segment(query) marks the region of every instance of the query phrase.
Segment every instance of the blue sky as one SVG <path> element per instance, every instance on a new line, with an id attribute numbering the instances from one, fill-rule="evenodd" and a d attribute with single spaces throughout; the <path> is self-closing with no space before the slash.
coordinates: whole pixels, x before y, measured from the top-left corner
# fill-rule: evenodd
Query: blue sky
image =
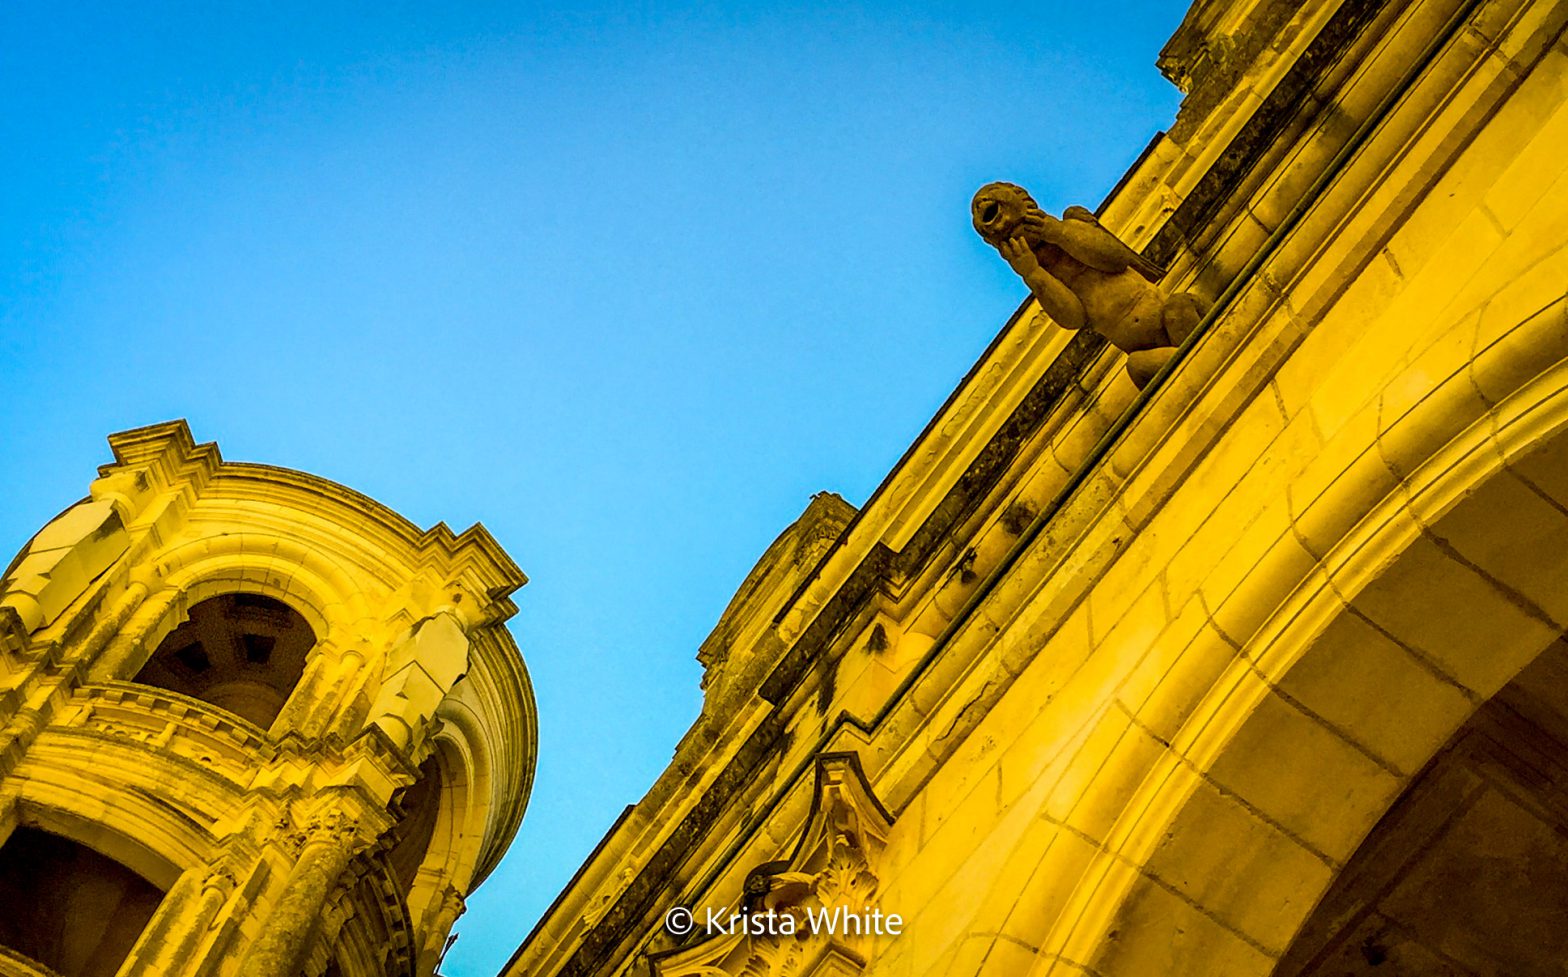
<path id="1" fill-rule="evenodd" d="M 1023 287 L 968 227 L 968 197 L 992 178 L 1024 183 L 1047 208 L 1097 203 L 1175 110 L 1179 96 L 1152 65 L 1185 4 L 304 4 L 8 2 L 0 13 L 0 399 L 0 547 L 8 555 L 88 484 L 112 431 L 180 416 L 229 458 L 307 469 L 365 492 L 422 524 L 484 522 L 532 578 L 512 626 L 535 680 L 542 751 L 530 812 L 505 862 L 473 898 L 444 971 L 453 977 L 493 975 L 616 816 L 651 784 L 700 706 L 695 650 L 753 561 L 820 489 L 861 504 L 1023 297 Z"/>

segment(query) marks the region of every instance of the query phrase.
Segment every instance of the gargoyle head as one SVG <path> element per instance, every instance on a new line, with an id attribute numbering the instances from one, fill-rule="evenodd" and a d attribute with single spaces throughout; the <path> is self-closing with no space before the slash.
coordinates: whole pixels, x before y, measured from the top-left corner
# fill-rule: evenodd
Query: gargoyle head
<path id="1" fill-rule="evenodd" d="M 1040 212 L 1039 206 L 1023 188 L 1007 182 L 992 182 L 980 188 L 973 197 L 971 208 L 973 225 L 982 238 L 997 248 L 1017 234 L 1024 217 L 1031 212 Z"/>

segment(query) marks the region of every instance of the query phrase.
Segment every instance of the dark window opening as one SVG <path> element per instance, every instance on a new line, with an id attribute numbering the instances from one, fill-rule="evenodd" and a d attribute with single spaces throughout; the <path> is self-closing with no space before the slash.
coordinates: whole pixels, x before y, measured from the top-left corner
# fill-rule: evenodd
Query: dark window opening
<path id="1" fill-rule="evenodd" d="M 303 672 L 305 659 L 316 637 L 303 617 L 283 602 L 260 594 L 228 594 L 205 600 L 191 608 L 188 620 L 165 637 L 134 681 L 185 694 L 229 711 L 265 729 L 272 724 Z"/>
<path id="2" fill-rule="evenodd" d="M 24 826 L 16 829 L 0 849 L 0 946 L 26 957 L 63 977 L 111 977 L 117 972 L 154 913 L 163 895 L 161 890 L 126 867 L 92 849 L 44 831 Z"/>
<path id="3" fill-rule="evenodd" d="M 211 666 L 211 662 L 201 642 L 197 641 L 174 652 L 174 658 L 187 669 L 192 672 L 204 672 Z"/>
<path id="4" fill-rule="evenodd" d="M 246 661 L 252 664 L 266 664 L 270 657 L 277 640 L 271 636 L 255 634 L 246 634 L 241 636 Z"/>

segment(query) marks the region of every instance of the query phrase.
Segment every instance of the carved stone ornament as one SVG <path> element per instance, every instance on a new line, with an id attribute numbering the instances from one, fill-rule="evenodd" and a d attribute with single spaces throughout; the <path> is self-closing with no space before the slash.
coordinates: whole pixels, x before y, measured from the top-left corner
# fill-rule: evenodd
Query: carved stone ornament
<path id="1" fill-rule="evenodd" d="M 1061 327 L 1072 330 L 1088 327 L 1128 354 L 1127 372 L 1141 389 L 1170 358 L 1175 348 L 1197 327 L 1207 310 L 1206 304 L 1189 292 L 1168 295 L 1156 284 L 1165 273 L 1102 226 L 1089 209 L 1069 206 L 1060 219 L 1045 213 L 1022 187 L 997 181 L 981 188 L 971 200 L 972 224 L 983 239 L 997 249 L 1029 287 L 1044 312 Z"/>
<path id="2" fill-rule="evenodd" d="M 296 809 L 286 811 L 279 816 L 274 827 L 281 847 L 291 858 L 299 858 L 310 847 L 325 847 L 353 853 L 368 847 L 369 841 L 363 836 L 359 817 L 342 810 L 327 808 L 306 816 Z"/>
<path id="3" fill-rule="evenodd" d="M 850 977 L 864 972 L 876 941 L 890 938 L 836 927 L 832 934 L 811 922 L 835 911 L 857 914 L 880 910 L 876 901 L 880 886 L 879 866 L 893 819 L 870 790 L 855 753 L 831 753 L 817 757 L 814 800 L 803 832 L 790 858 L 762 864 L 747 877 L 739 912 L 750 918 L 769 913 L 790 918 L 789 933 L 755 931 L 760 927 L 731 926 L 692 946 L 651 956 L 654 977 Z M 695 910 L 696 925 L 703 926 L 706 910 Z"/>

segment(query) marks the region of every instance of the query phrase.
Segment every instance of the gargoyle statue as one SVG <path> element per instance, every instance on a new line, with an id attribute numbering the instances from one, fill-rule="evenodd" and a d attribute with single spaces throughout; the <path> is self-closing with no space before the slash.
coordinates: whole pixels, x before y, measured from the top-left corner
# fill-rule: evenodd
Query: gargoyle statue
<path id="1" fill-rule="evenodd" d="M 1073 331 L 1087 326 L 1128 354 L 1127 371 L 1139 389 L 1149 381 L 1202 319 L 1207 305 L 1189 292 L 1168 295 L 1156 284 L 1164 273 L 1103 227 L 1087 208 L 1068 207 L 1060 220 L 1044 212 L 1021 186 L 997 181 L 979 189 L 972 200 L 972 220 L 977 233 L 1000 252 L 1038 300 L 1042 309 L 1059 325 Z"/>

